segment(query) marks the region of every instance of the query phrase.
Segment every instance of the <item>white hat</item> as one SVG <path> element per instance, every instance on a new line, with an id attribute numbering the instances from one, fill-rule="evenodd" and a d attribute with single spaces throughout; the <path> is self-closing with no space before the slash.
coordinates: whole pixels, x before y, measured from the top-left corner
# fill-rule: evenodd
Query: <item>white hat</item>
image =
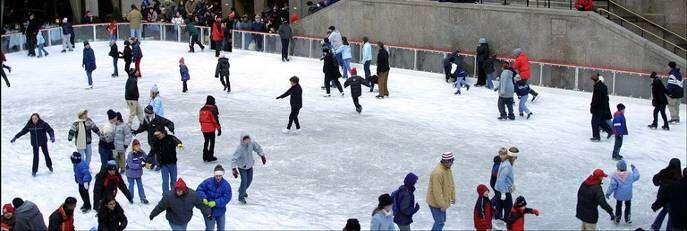
<path id="1" fill-rule="evenodd" d="M 159 93 L 158 87 L 155 83 L 150 89 L 151 92 L 154 93 Z"/>

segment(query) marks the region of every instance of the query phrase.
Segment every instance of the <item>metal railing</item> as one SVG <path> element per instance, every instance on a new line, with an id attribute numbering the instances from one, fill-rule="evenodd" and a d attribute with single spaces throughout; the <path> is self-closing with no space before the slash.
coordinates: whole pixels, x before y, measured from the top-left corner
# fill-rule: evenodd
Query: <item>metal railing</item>
<path id="1" fill-rule="evenodd" d="M 553 5 L 558 6 L 553 8 L 568 8 L 573 11 L 574 7 L 574 3 L 573 0 L 515 0 L 479 0 L 479 4 L 490 3 L 498 3 L 504 5 L 513 5 L 517 4 L 526 6 L 527 7 L 548 8 L 552 8 Z"/>

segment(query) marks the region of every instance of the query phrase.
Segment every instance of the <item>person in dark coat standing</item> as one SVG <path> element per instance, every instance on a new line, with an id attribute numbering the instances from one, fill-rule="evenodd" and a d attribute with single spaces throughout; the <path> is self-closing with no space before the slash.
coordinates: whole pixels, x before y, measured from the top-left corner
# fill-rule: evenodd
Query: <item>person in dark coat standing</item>
<path id="1" fill-rule="evenodd" d="M 593 135 L 590 139 L 592 141 L 600 141 L 599 127 L 604 130 L 607 134 L 607 138 L 610 138 L 613 134 L 612 130 L 608 122 L 612 117 L 609 104 L 608 89 L 604 82 L 603 77 L 598 74 L 594 74 L 591 78 L 594 82 L 594 87 L 591 104 L 590 105 L 590 111 L 592 115 L 591 123 Z"/>
<path id="2" fill-rule="evenodd" d="M 415 200 L 414 192 L 416 188 L 415 189 L 415 184 L 419 178 L 412 172 L 408 173 L 404 179 L 404 184 L 398 188 L 394 204 L 397 209 L 398 210 L 394 210 L 393 220 L 401 231 L 410 230 L 410 226 L 413 222 L 412 218 L 414 214 L 418 212 L 420 208 L 418 203 Z"/>
<path id="3" fill-rule="evenodd" d="M 138 100 L 139 99 L 138 80 L 135 74 L 135 69 L 126 69 L 128 77 L 125 86 L 125 99 L 129 110 L 128 125 L 131 129 L 134 117 L 137 117 L 139 124 L 143 123 L 144 119 L 144 113 Z"/>
<path id="4" fill-rule="evenodd" d="M 73 35 L 73 27 L 71 23 L 69 22 L 67 18 L 63 18 L 62 21 L 62 27 L 61 25 L 62 31 L 62 45 L 63 49 L 60 51 L 65 54 L 67 50 L 71 52 L 74 48 Z"/>
<path id="5" fill-rule="evenodd" d="M 324 59 L 323 66 L 323 72 L 325 75 L 325 82 L 324 82 L 326 93 L 325 97 L 330 97 L 330 89 L 332 84 L 336 86 L 342 96 L 344 95 L 342 86 L 338 80 L 341 76 L 339 69 L 338 63 L 330 49 L 325 47 L 323 50 L 324 54 L 323 61 Z"/>
<path id="6" fill-rule="evenodd" d="M 48 231 L 74 231 L 74 211 L 77 203 L 77 199 L 73 197 L 67 197 L 62 205 L 55 211 L 49 216 L 49 220 Z"/>
<path id="7" fill-rule="evenodd" d="M 288 57 L 289 44 L 292 39 L 293 33 L 288 21 L 285 18 L 277 30 L 281 41 L 281 50 L 282 62 L 289 61 L 290 61 Z"/>
<path id="8" fill-rule="evenodd" d="M 42 213 L 37 206 L 33 202 L 29 201 L 25 201 L 20 198 L 13 198 L 12 203 L 15 209 L 14 217 L 15 215 L 15 222 L 12 230 L 17 231 L 43 231 L 47 230 Z"/>
<path id="9" fill-rule="evenodd" d="M 669 219 L 669 229 L 678 230 L 687 230 L 687 219 L 683 219 L 687 216 L 687 196 L 687 177 L 682 177 L 680 180 L 676 181 L 669 187 L 661 193 L 660 192 L 656 200 L 652 205 L 652 209 L 654 212 L 661 208 L 665 208 L 670 204 Z M 683 176 L 687 176 L 687 168 L 684 168 L 682 172 Z M 660 228 L 660 227 L 651 226 L 656 230 Z"/>
<path id="10" fill-rule="evenodd" d="M 582 225 L 581 230 L 596 230 L 596 224 L 598 221 L 598 212 L 597 207 L 600 206 L 609 214 L 611 220 L 615 219 L 612 207 L 606 202 L 601 185 L 603 178 L 608 176 L 600 169 L 595 169 L 592 174 L 582 183 L 578 190 L 577 196 L 576 217 L 582 221 Z"/>
<path id="11" fill-rule="evenodd" d="M 179 178 L 176 183 L 173 192 L 165 194 L 158 204 L 150 213 L 149 218 L 151 221 L 162 212 L 166 210 L 166 218 L 170 226 L 171 230 L 186 230 L 187 226 L 193 215 L 193 209 L 194 207 L 200 210 L 203 216 L 212 220 L 212 214 L 210 208 L 203 204 L 202 198 L 192 189 L 188 189 L 182 178 Z"/>
<path id="12" fill-rule="evenodd" d="M 669 162 L 668 166 L 657 173 L 652 179 L 654 185 L 659 187 L 658 191 L 657 198 L 665 196 L 667 191 L 677 182 L 684 177 L 680 171 L 681 166 L 680 159 L 676 158 L 672 158 Z M 655 220 L 651 226 L 653 230 L 659 230 L 661 227 L 666 215 L 671 211 L 672 211 L 670 202 L 663 204 L 662 209 L 658 214 Z M 667 223 L 667 228 L 669 230 L 673 220 L 669 215 Z"/>
<path id="13" fill-rule="evenodd" d="M 10 73 L 11 71 L 11 67 L 8 66 L 3 63 L 7 61 L 5 55 L 3 54 L 5 53 L 0 50 L 0 74 L 8 87 L 10 87 L 10 84 L 7 77 L 5 72 L 4 71 L 5 67 Z"/>
<path id="14" fill-rule="evenodd" d="M 292 123 L 295 123 L 296 131 L 300 131 L 300 126 L 298 118 L 299 112 L 302 107 L 302 89 L 299 83 L 299 78 L 296 76 L 292 76 L 289 80 L 292 86 L 283 94 L 277 97 L 276 99 L 286 98 L 284 97 L 290 96 L 290 101 L 291 111 L 289 116 L 289 120 L 288 124 L 286 128 L 283 132 L 287 133 L 291 130 Z"/>
<path id="15" fill-rule="evenodd" d="M 140 47 L 140 41 L 138 41 L 138 39 L 134 37 L 132 40 L 131 44 L 132 46 L 132 55 L 133 61 L 135 65 L 136 70 L 139 77 L 141 76 L 141 70 L 140 65 L 143 55 L 142 56 L 142 51 Z"/>
<path id="16" fill-rule="evenodd" d="M 375 98 L 382 98 L 390 96 L 387 87 L 388 76 L 390 68 L 389 61 L 389 55 L 384 46 L 383 42 L 378 42 L 379 51 L 377 57 L 377 72 L 379 89 L 379 93 Z"/>
<path id="17" fill-rule="evenodd" d="M 658 77 L 656 72 L 652 72 L 650 76 L 652 80 L 651 86 L 652 96 L 652 106 L 654 107 L 653 114 L 653 121 L 648 127 L 652 129 L 657 129 L 657 118 L 659 111 L 664 122 L 664 124 L 662 127 L 663 130 L 669 130 L 669 125 L 666 114 L 665 109 L 666 111 L 666 105 L 668 104 L 668 100 L 666 96 L 666 89 L 662 81 Z"/>
<path id="18" fill-rule="evenodd" d="M 111 41 L 110 50 L 108 54 L 110 56 L 113 58 L 113 64 L 114 70 L 112 75 L 110 76 L 113 77 L 118 77 L 118 61 L 120 52 L 118 51 L 118 47 L 116 43 L 116 40 L 113 40 Z"/>
<path id="19" fill-rule="evenodd" d="M 113 196 L 108 196 L 101 204 L 97 214 L 98 219 L 98 231 L 122 231 L 127 227 L 128 221 L 126 216 L 122 208 Z"/>
<path id="20" fill-rule="evenodd" d="M 132 61 L 133 56 L 132 54 L 131 43 L 129 40 L 125 40 L 124 43 L 125 46 L 122 53 L 121 52 L 121 57 L 124 61 L 125 63 L 125 67 L 124 65 L 125 70 L 128 73 L 130 69 L 130 65 Z"/>
<path id="21" fill-rule="evenodd" d="M 477 73 L 477 81 L 475 85 L 477 87 L 486 85 L 486 76 L 488 72 L 486 71 L 487 67 L 487 59 L 489 59 L 490 53 L 489 46 L 486 38 L 479 38 L 479 44 L 476 51 Z"/>
<path id="22" fill-rule="evenodd" d="M 110 160 L 107 164 L 106 168 L 102 169 L 95 177 L 94 190 L 93 188 L 94 200 L 94 209 L 99 210 L 99 206 L 103 204 L 103 200 L 109 196 L 116 197 L 117 189 L 121 191 L 129 201 L 131 203 L 133 203 L 133 199 L 121 175 L 117 170 L 117 165 L 114 160 Z"/>
<path id="23" fill-rule="evenodd" d="M 49 134 L 50 142 L 54 143 L 55 141 L 54 131 L 49 124 L 43 121 L 37 113 L 33 113 L 23 129 L 12 138 L 10 142 L 13 143 L 19 138 L 25 134 L 29 132 L 31 139 L 31 145 L 33 150 L 32 175 L 35 177 L 38 168 L 39 154 L 39 147 L 45 156 L 46 165 L 51 172 L 53 172 L 52 163 L 51 159 L 49 155 L 47 143 Z"/>
<path id="24" fill-rule="evenodd" d="M 36 45 L 37 47 L 37 37 L 36 37 L 39 32 L 40 26 L 41 26 L 38 20 L 33 13 L 30 13 L 29 17 L 28 24 L 25 31 L 26 39 L 26 47 L 28 51 L 28 56 L 36 56 L 35 51 Z"/>
<path id="25" fill-rule="evenodd" d="M 199 114 L 199 121 L 202 133 L 204 138 L 203 155 L 203 161 L 208 162 L 212 161 L 216 161 L 218 159 L 214 156 L 215 136 L 215 131 L 217 131 L 217 136 L 221 136 L 222 132 L 218 117 L 219 112 L 215 102 L 215 98 L 209 94 L 206 99 L 205 105 L 200 109 Z"/>
<path id="26" fill-rule="evenodd" d="M 218 61 L 215 72 L 215 76 L 216 78 L 220 78 L 220 81 L 224 87 L 223 91 L 224 90 L 228 92 L 227 93 L 231 92 L 231 86 L 229 81 L 230 69 L 230 64 L 228 59 L 223 53 L 218 60 Z"/>
<path id="27" fill-rule="evenodd" d="M 354 66 L 350 71 L 351 73 L 351 77 L 347 79 L 344 83 L 344 88 L 350 86 L 351 86 L 351 96 L 353 100 L 354 105 L 358 113 L 361 113 L 362 109 L 362 107 L 359 103 L 358 99 L 361 95 L 361 85 L 365 85 L 369 87 L 370 86 L 368 82 L 366 81 L 361 77 L 357 75 L 357 70 Z"/>
<path id="28" fill-rule="evenodd" d="M 183 149 L 183 144 L 179 139 L 172 135 L 168 135 L 165 129 L 161 129 L 154 132 L 154 134 L 156 141 L 151 148 L 150 152 L 155 154 L 159 162 L 162 181 L 162 192 L 163 196 L 174 188 L 174 180 L 177 176 L 177 148 Z"/>
<path id="29" fill-rule="evenodd" d="M 84 41 L 83 57 L 82 66 L 83 67 L 85 68 L 88 80 L 88 88 L 86 89 L 93 89 L 92 73 L 96 68 L 96 61 L 94 53 L 89 44 L 88 41 Z"/>

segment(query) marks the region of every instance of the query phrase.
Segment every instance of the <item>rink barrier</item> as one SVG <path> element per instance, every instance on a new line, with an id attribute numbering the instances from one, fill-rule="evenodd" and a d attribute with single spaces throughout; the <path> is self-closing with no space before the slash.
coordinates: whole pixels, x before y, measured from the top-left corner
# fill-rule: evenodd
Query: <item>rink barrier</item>
<path id="1" fill-rule="evenodd" d="M 539 60 L 530 60 L 531 75 L 530 83 L 539 86 L 589 92 L 593 91 L 593 82 L 590 78 L 594 73 L 598 73 L 605 77 L 605 81 L 611 93 L 615 95 L 643 98 L 651 98 L 649 73 L 639 71 L 614 69 L 601 67 L 575 65 L 550 62 Z M 384 44 L 389 52 L 390 67 L 436 73 L 443 73 L 442 60 L 452 51 L 446 50 L 390 44 Z M 232 30 L 232 46 L 237 49 L 252 50 L 268 53 L 279 54 L 281 50 L 281 42 L 279 36 L 275 34 L 238 30 Z M 142 23 L 142 36 L 144 40 L 154 40 L 176 42 L 188 42 L 190 38 L 186 30 L 186 26 L 167 23 Z M 320 58 L 322 54 L 320 42 L 322 38 L 303 36 L 294 36 L 290 44 L 290 55 L 299 57 Z M 77 45 L 83 41 L 109 41 L 109 36 L 106 29 L 108 23 L 100 24 L 83 24 L 74 26 L 75 38 Z M 1 47 L 4 53 L 17 52 L 25 49 L 25 35 L 17 33 L 2 36 Z M 62 44 L 61 27 L 54 27 L 41 30 L 48 46 Z M 464 58 L 465 68 L 470 71 L 470 76 L 474 77 L 476 72 L 476 55 L 472 53 L 460 53 Z M 358 63 L 360 58 L 362 45 L 362 41 L 350 41 L 352 49 L 352 63 L 362 71 L 362 66 Z M 210 44 L 210 27 L 196 26 L 199 30 L 201 43 Z M 130 32 L 128 23 L 118 23 L 118 39 L 128 37 Z M 376 42 L 371 42 L 373 53 L 372 65 L 376 63 L 377 47 Z M 495 64 L 496 73 L 500 72 L 500 62 L 504 60 L 513 61 L 511 57 L 499 57 L 500 61 Z"/>

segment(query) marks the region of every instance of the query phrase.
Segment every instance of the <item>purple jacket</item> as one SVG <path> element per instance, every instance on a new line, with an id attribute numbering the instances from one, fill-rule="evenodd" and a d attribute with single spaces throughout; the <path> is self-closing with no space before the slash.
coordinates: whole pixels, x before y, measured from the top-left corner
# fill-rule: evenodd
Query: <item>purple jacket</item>
<path id="1" fill-rule="evenodd" d="M 126 164 L 126 169 L 125 174 L 127 178 L 139 178 L 142 176 L 143 172 L 142 168 L 143 168 L 144 163 L 143 162 L 147 153 L 140 151 L 139 152 L 131 151 L 127 157 Z"/>

